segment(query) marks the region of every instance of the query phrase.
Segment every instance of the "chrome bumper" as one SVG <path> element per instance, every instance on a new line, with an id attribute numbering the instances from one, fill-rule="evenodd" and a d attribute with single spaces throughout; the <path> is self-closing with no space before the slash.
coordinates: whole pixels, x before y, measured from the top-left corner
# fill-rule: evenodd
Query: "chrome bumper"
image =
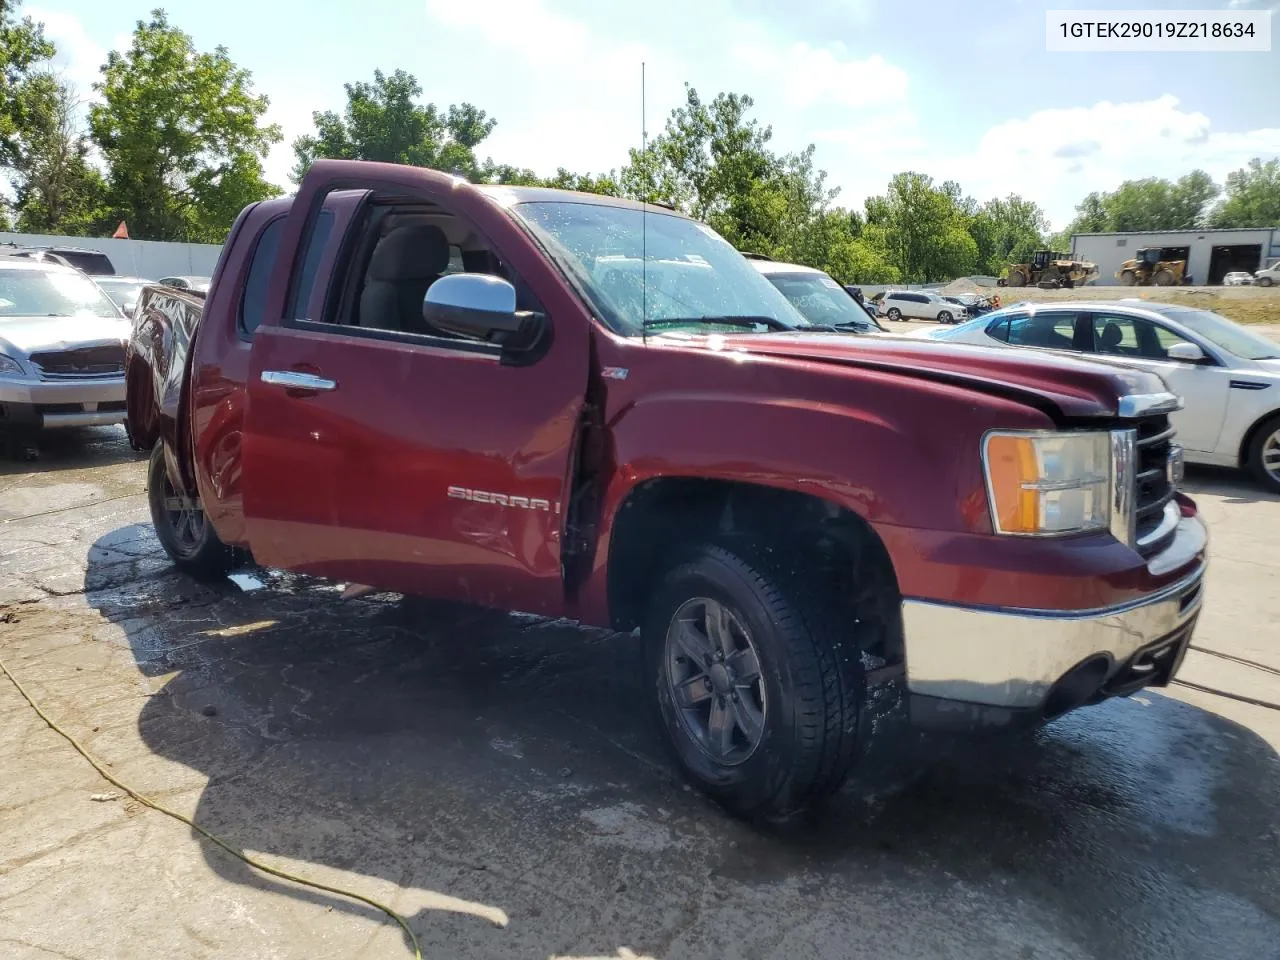
<path id="1" fill-rule="evenodd" d="M 1202 603 L 1205 565 L 1201 564 L 1194 572 L 1157 593 L 1114 607 L 1081 611 L 970 608 L 918 600 L 903 601 L 908 689 L 913 695 L 1016 710 L 1038 710 L 1044 706 L 1056 684 L 1076 668 L 1089 661 L 1105 661 L 1105 672 L 1098 665 L 1101 695 L 1124 695 L 1143 686 L 1167 684 L 1177 670 Z M 1168 657 L 1157 664 L 1155 654 Z M 1152 664 L 1141 663 L 1151 653 Z"/>
<path id="2" fill-rule="evenodd" d="M 124 422 L 126 414 L 123 406 L 126 396 L 125 377 L 120 376 L 98 379 L 73 379 L 46 381 L 0 377 L 0 408 L 4 415 L 0 422 L 10 421 L 40 428 L 74 427 L 118 424 Z M 99 405 L 112 404 L 116 409 L 100 410 Z"/>

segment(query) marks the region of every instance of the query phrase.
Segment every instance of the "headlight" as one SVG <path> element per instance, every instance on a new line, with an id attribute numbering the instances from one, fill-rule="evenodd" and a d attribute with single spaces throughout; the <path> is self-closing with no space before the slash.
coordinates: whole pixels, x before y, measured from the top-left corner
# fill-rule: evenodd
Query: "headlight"
<path id="1" fill-rule="evenodd" d="M 1111 526 L 1113 490 L 1113 441 L 1110 432 L 1041 433 L 990 432 L 984 440 L 984 464 L 993 523 L 997 533 L 1019 535 L 1056 535 L 1107 529 Z"/>
<path id="2" fill-rule="evenodd" d="M 4 354 L 0 354 L 0 374 L 14 374 L 23 375 L 24 371 L 21 365 L 15 359 Z"/>

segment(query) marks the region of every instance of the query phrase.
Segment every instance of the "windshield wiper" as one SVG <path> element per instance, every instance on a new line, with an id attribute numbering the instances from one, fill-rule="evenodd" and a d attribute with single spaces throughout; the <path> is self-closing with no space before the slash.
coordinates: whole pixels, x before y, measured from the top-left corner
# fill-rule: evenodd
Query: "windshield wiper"
<path id="1" fill-rule="evenodd" d="M 722 325 L 743 328 L 752 328 L 762 325 L 774 331 L 790 331 L 798 329 L 809 329 L 809 327 L 800 328 L 790 326 L 773 317 L 762 315 L 725 315 L 721 316 L 710 316 L 646 319 L 643 323 L 644 330 L 660 326 L 673 326 L 695 324 Z"/>

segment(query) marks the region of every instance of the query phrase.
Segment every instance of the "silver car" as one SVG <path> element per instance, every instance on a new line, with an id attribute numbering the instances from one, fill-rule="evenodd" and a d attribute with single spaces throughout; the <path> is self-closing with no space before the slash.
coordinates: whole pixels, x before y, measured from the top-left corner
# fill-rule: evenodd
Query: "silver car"
<path id="1" fill-rule="evenodd" d="M 125 419 L 124 355 L 131 324 L 101 288 L 77 269 L 49 262 L 0 259 L 0 422 L 9 427 L 37 429 L 117 424 Z"/>

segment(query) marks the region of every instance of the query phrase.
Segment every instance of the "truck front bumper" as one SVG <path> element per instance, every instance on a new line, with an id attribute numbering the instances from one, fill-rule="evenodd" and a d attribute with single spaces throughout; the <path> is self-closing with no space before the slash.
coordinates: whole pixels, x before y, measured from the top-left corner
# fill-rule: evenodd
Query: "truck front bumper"
<path id="1" fill-rule="evenodd" d="M 0 426 L 36 429 L 122 424 L 125 419 L 125 378 L 120 377 L 69 379 L 53 381 L 0 377 Z"/>
<path id="2" fill-rule="evenodd" d="M 1175 581 L 1147 595 L 1105 608 L 1078 610 L 977 607 L 913 599 L 903 601 L 907 679 L 913 723 L 922 727 L 967 730 L 1029 725 L 1113 696 L 1126 696 L 1148 686 L 1165 686 L 1174 678 L 1190 641 L 1204 596 L 1206 531 L 1198 515 L 1181 519 L 1171 552 L 1200 559 Z"/>

